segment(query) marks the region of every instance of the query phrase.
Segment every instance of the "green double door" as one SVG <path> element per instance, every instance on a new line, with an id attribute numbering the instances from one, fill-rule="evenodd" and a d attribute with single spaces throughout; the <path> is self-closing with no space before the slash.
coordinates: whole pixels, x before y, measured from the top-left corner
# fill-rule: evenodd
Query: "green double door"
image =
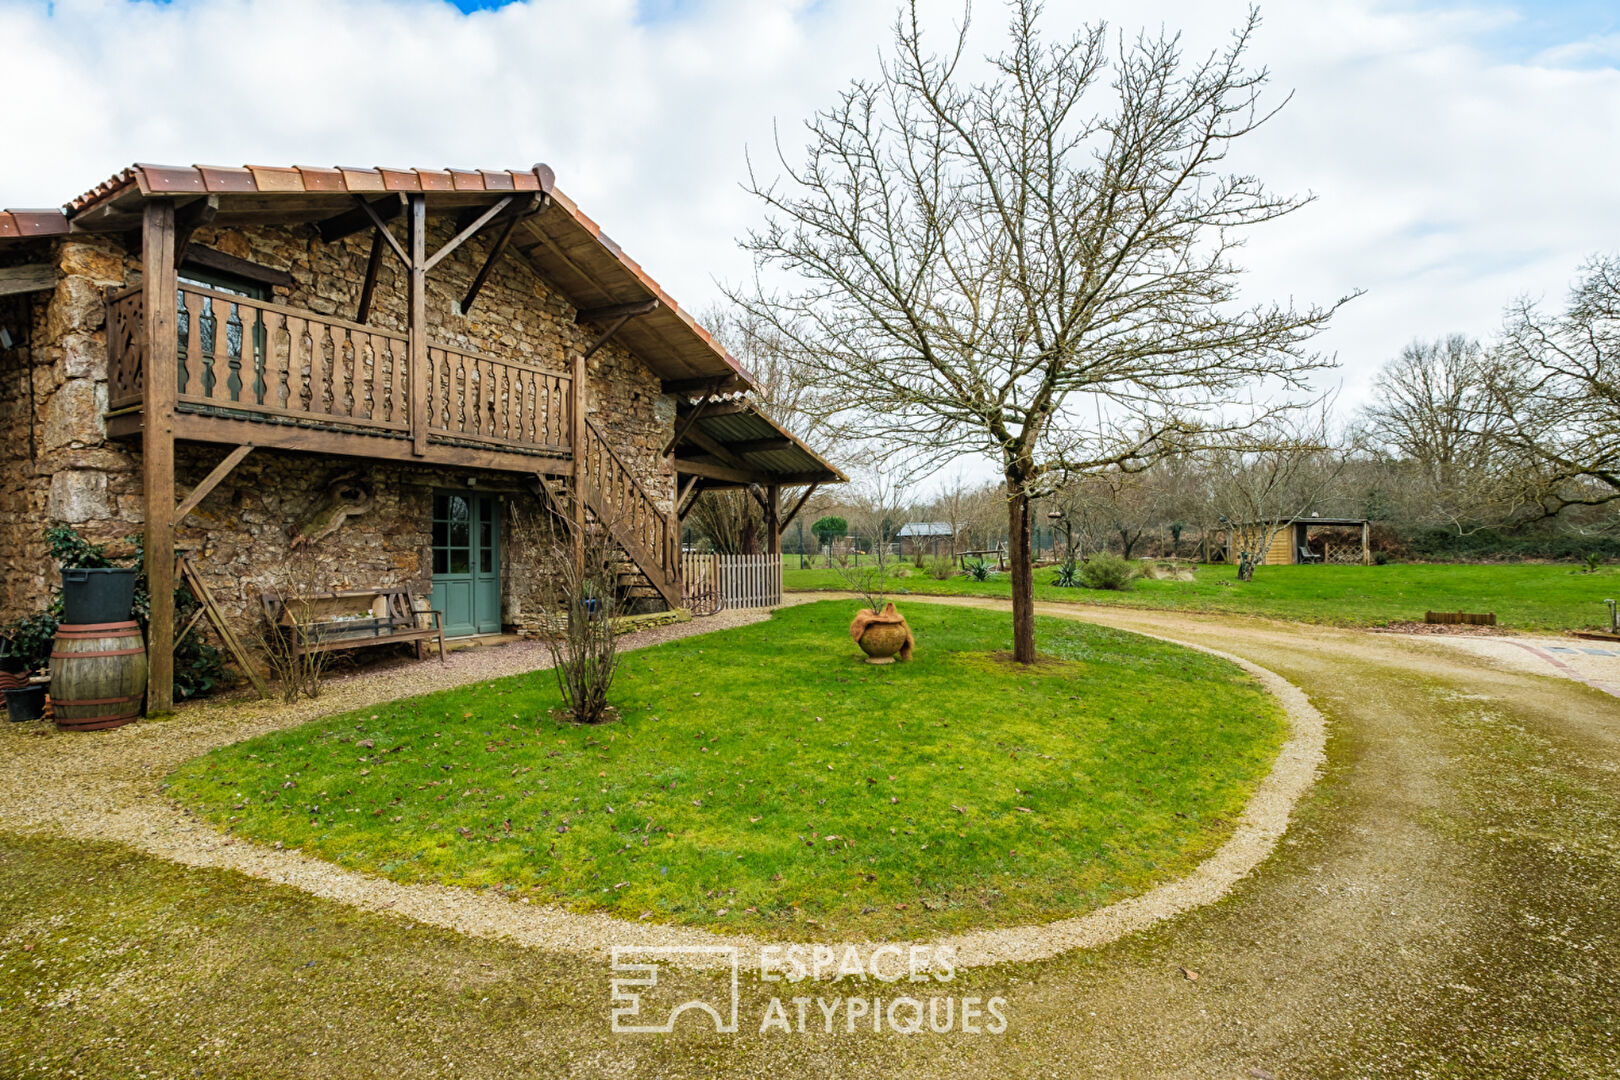
<path id="1" fill-rule="evenodd" d="M 433 556 L 432 608 L 443 613 L 446 636 L 464 636 L 501 631 L 500 503 L 497 497 L 460 492 L 438 492 L 434 497 L 432 532 Z"/>

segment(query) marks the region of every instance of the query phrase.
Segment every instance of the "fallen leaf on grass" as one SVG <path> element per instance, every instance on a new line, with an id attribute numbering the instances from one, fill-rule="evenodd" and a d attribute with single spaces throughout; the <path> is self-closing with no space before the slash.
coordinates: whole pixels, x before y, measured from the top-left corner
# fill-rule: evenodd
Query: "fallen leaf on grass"
<path id="1" fill-rule="evenodd" d="M 1177 968 L 1187 981 L 1195 982 L 1199 980 L 1199 973 L 1183 966 Z"/>

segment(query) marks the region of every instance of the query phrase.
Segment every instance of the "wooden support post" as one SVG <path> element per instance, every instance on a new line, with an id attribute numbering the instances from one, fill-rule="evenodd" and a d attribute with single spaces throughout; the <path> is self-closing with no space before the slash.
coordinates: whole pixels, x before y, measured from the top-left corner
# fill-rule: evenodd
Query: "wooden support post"
<path id="1" fill-rule="evenodd" d="M 781 517 L 780 526 L 784 531 L 791 524 L 820 486 L 819 481 L 810 484 L 786 514 Z M 955 539 L 953 534 L 953 549 Z"/>
<path id="2" fill-rule="evenodd" d="M 428 402 L 428 336 L 425 287 L 426 265 L 425 245 L 426 215 L 425 196 L 421 194 L 408 195 L 409 252 L 408 345 L 410 372 L 410 412 L 413 452 L 418 457 L 426 455 L 429 417 Z"/>
<path id="3" fill-rule="evenodd" d="M 1361 541 L 1362 565 L 1371 565 L 1370 542 L 1370 522 L 1363 521 L 1361 528 Z"/>
<path id="4" fill-rule="evenodd" d="M 142 222 L 144 379 L 142 460 L 145 512 L 144 562 L 150 593 L 148 636 L 148 682 L 146 706 L 148 715 L 165 714 L 173 709 L 175 526 L 174 413 L 177 391 L 177 277 L 175 267 L 175 215 L 173 202 L 159 199 L 145 203 Z"/>

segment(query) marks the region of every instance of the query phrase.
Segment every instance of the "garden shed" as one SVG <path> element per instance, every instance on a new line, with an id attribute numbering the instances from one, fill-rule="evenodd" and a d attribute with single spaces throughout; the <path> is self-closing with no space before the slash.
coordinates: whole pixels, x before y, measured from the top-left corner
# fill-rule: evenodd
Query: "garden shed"
<path id="1" fill-rule="evenodd" d="M 1368 519 L 1311 515 L 1288 519 L 1273 535 L 1259 564 L 1268 565 L 1312 564 L 1367 565 L 1371 563 L 1370 542 L 1370 523 Z M 1225 549 L 1228 561 L 1236 563 L 1246 540 L 1257 544 L 1263 533 L 1272 527 L 1247 523 L 1238 523 L 1228 528 Z"/>

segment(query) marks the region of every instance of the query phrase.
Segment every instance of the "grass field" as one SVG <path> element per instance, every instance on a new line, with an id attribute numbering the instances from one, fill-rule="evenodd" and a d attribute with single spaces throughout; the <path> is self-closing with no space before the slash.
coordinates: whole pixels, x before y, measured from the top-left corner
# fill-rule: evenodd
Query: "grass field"
<path id="1" fill-rule="evenodd" d="M 1024 670 L 995 655 L 1011 646 L 1005 615 L 916 603 L 906 609 L 920 643 L 916 660 L 883 668 L 863 664 L 846 631 L 855 604 L 839 600 L 781 610 L 768 622 L 627 654 L 613 695 L 623 720 L 585 730 L 548 719 L 558 694 L 547 671 L 390 704 L 250 740 L 188 762 L 171 779 L 170 793 L 236 834 L 298 847 L 341 864 L 398 879 L 491 887 L 626 916 L 810 937 L 824 929 L 916 933 L 1044 920 L 1085 911 L 1185 872 L 1224 839 L 1285 734 L 1280 708 L 1235 666 L 1198 652 L 1069 620 L 1042 620 L 1042 644 L 1053 660 Z"/>
<path id="2" fill-rule="evenodd" d="M 1570 564 L 1441 565 L 1395 564 L 1383 566 L 1262 566 L 1249 584 L 1238 582 L 1234 566 L 1201 566 L 1194 582 L 1140 581 L 1130 593 L 1053 587 L 1054 567 L 1036 570 L 1036 595 L 1039 600 L 1236 613 L 1342 625 L 1373 625 L 1422 620 L 1427 610 L 1495 611 L 1501 625 L 1522 629 L 1559 630 L 1606 625 L 1605 597 L 1620 597 L 1620 569 L 1603 568 L 1589 574 Z M 961 576 L 937 582 L 913 567 L 908 578 L 893 583 L 895 595 L 1010 595 L 1008 576 L 999 573 L 983 584 Z M 846 582 L 836 569 L 797 570 L 798 557 L 788 556 L 783 584 L 787 590 L 846 589 Z"/>

